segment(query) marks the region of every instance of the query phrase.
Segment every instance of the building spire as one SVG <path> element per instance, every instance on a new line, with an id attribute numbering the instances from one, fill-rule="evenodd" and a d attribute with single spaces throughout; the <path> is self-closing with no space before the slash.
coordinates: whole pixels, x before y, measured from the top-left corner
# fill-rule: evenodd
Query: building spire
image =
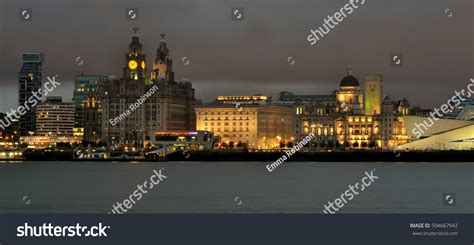
<path id="1" fill-rule="evenodd" d="M 353 69 L 351 65 L 349 65 L 347 69 L 347 75 L 350 76 L 353 74 Z"/>

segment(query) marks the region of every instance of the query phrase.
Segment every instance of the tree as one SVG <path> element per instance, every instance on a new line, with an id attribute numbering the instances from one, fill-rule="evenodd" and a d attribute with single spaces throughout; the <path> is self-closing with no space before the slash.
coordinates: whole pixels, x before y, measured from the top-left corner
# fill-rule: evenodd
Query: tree
<path id="1" fill-rule="evenodd" d="M 361 146 L 365 148 L 366 147 L 368 146 L 367 142 L 363 142 L 362 141 Z"/>
<path id="2" fill-rule="evenodd" d="M 293 142 L 288 142 L 287 145 L 288 148 L 290 148 L 294 146 Z"/>
<path id="3" fill-rule="evenodd" d="M 355 148 L 359 147 L 359 143 L 357 142 L 355 142 L 351 145 Z"/>
<path id="4" fill-rule="evenodd" d="M 284 141 L 280 141 L 279 146 L 280 148 L 284 148 L 286 144 L 285 143 Z"/>
<path id="5" fill-rule="evenodd" d="M 376 146 L 376 142 L 374 141 L 370 141 L 369 145 L 367 145 L 371 148 L 375 147 Z"/>

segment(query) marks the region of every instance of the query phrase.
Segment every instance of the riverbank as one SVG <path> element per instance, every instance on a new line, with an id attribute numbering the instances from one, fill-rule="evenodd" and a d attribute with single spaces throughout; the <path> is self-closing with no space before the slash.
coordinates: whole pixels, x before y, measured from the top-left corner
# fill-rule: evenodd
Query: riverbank
<path id="1" fill-rule="evenodd" d="M 474 151 L 446 151 L 424 152 L 383 152 L 361 151 L 355 151 L 351 152 L 298 152 L 292 155 L 285 161 L 290 162 L 470 162 L 474 161 Z M 185 154 L 173 154 L 168 156 L 168 160 L 191 161 L 250 161 L 273 162 L 280 158 L 285 152 L 204 152 L 188 152 Z"/>
<path id="2" fill-rule="evenodd" d="M 397 152 L 387 151 L 383 152 L 365 151 L 339 151 L 335 152 L 297 152 L 287 159 L 288 162 L 389 162 L 472 162 L 474 158 L 474 151 L 444 151 L 422 152 Z M 286 152 L 257 152 L 235 151 L 187 151 L 183 152 L 177 152 L 167 155 L 167 157 L 157 161 L 183 161 L 232 162 L 236 161 L 243 162 L 251 161 L 266 162 L 273 162 L 280 158 Z M 153 161 L 142 158 L 133 158 L 135 159 L 123 158 L 91 159 L 73 157 L 72 152 L 61 152 L 57 154 L 24 154 L 23 159 L 17 160 L 42 161 L 55 161 L 62 160 L 107 162 L 114 161 Z M 7 160 L 16 160 L 14 159 L 4 159 Z"/>

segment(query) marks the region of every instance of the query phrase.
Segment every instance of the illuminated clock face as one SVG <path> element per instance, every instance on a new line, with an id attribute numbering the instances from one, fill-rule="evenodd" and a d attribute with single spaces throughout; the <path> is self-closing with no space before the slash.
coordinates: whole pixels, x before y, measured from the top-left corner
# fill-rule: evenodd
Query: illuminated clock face
<path id="1" fill-rule="evenodd" d="M 130 60 L 128 64 L 129 68 L 133 70 L 137 68 L 138 64 L 137 61 L 133 60 Z"/>
<path id="2" fill-rule="evenodd" d="M 146 65 L 145 66 L 145 61 L 142 61 L 141 64 L 142 69 L 145 69 Z"/>

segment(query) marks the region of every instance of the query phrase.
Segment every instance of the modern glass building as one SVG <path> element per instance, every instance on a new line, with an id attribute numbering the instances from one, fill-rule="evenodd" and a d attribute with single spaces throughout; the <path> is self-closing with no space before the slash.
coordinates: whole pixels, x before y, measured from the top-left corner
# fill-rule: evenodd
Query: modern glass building
<path id="1" fill-rule="evenodd" d="M 30 105 L 28 99 L 33 96 L 33 92 L 37 92 L 41 88 L 42 84 L 42 64 L 44 61 L 44 55 L 41 53 L 24 53 L 22 56 L 23 64 L 19 73 L 18 80 L 19 88 L 19 105 Z M 32 106 L 24 115 L 20 117 L 20 135 L 25 135 L 34 133 L 36 124 L 35 115 L 35 110 L 36 108 Z"/>

